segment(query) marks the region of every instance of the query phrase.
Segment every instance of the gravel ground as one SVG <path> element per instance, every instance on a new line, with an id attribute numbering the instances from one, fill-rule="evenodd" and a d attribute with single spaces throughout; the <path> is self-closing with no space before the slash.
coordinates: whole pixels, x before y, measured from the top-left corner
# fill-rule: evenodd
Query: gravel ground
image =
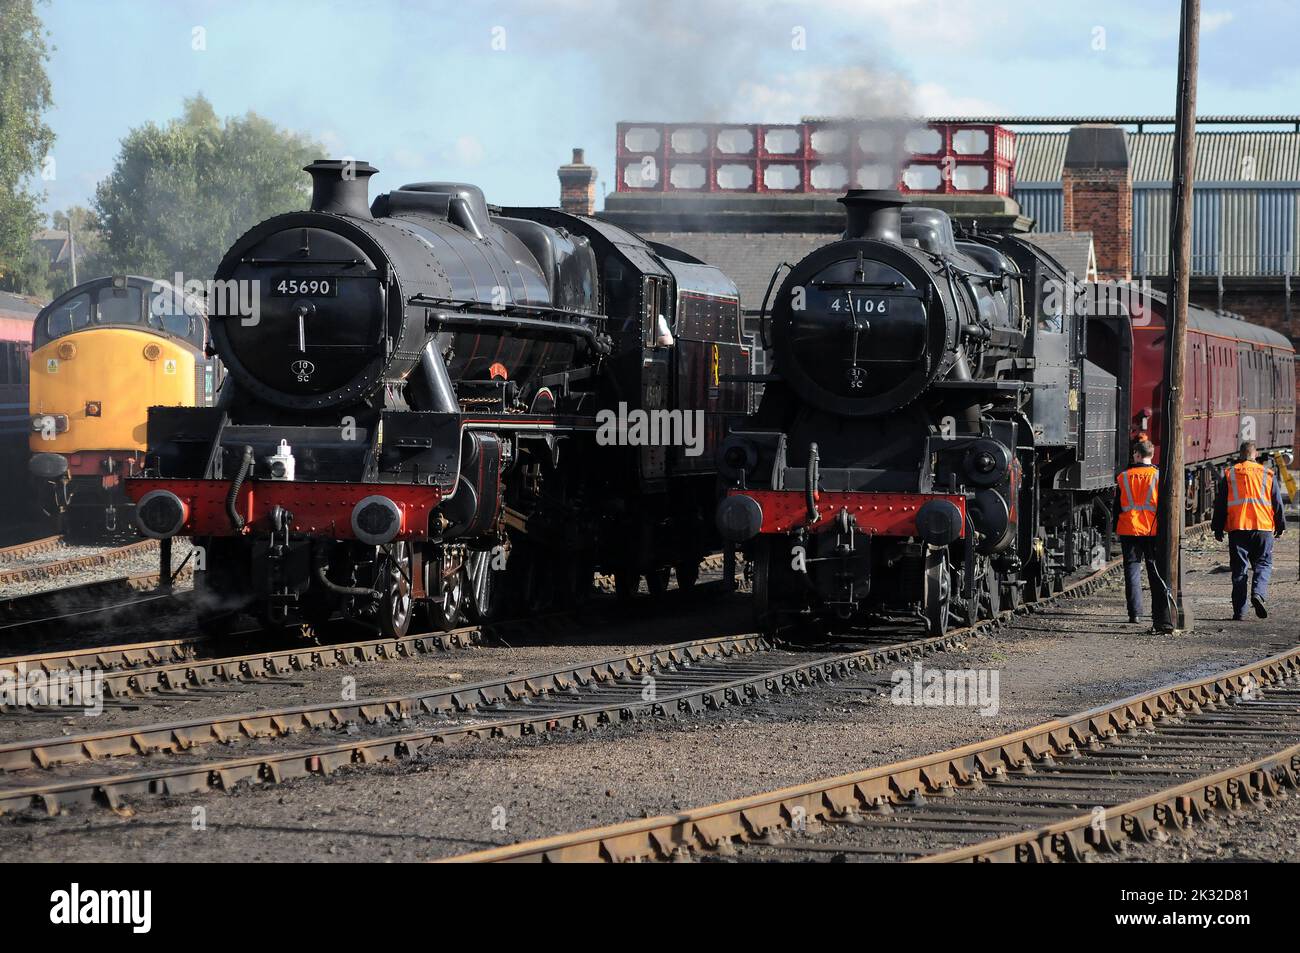
<path id="1" fill-rule="evenodd" d="M 1032 724 L 1184 678 L 1203 675 L 1294 647 L 1300 598 L 1292 533 L 1279 555 L 1269 621 L 1228 622 L 1226 555 L 1210 540 L 1189 555 L 1187 583 L 1198 624 L 1194 635 L 1160 638 L 1125 622 L 1120 584 L 1085 600 L 1019 619 L 1015 628 L 970 643 L 964 651 L 927 660 L 927 667 L 991 669 L 999 677 L 998 711 L 990 716 L 968 707 L 901 707 L 891 704 L 889 671 L 715 715 L 602 729 L 595 734 L 503 741 L 473 741 L 427 751 L 412 761 L 354 769 L 271 788 L 244 788 L 234 793 L 142 802 L 127 816 L 84 810 L 53 818 L 29 814 L 0 818 L 0 851 L 9 860 L 266 860 L 416 860 L 698 805 L 935 751 Z M 745 624 L 744 596 L 732 596 L 703 613 L 680 604 L 642 613 L 620 626 L 593 627 L 581 644 L 521 644 L 456 652 L 411 662 L 380 663 L 347 670 L 359 679 L 359 690 L 392 692 L 457 676 L 470 681 L 497 673 L 534 671 L 582 658 L 603 657 L 654 643 L 738 630 Z M 232 711 L 293 702 L 338 689 L 338 669 L 236 693 L 198 697 L 108 713 L 104 723 L 147 723 L 194 715 L 210 709 Z M 1294 828 L 1281 823 L 1214 856 L 1238 857 L 1247 842 L 1252 854 L 1276 860 L 1295 848 Z M 27 718 L 0 721 L 0 733 L 11 738 L 29 730 Z M 77 718 L 71 730 L 87 730 Z M 1177 859 L 1159 852 L 1151 859 Z"/>

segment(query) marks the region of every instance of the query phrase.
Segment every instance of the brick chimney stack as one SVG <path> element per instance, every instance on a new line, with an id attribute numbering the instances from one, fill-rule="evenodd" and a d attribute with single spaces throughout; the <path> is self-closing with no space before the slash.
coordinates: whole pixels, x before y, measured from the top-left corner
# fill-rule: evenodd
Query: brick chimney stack
<path id="1" fill-rule="evenodd" d="M 584 149 L 574 147 L 572 162 L 559 167 L 558 172 L 561 189 L 561 210 L 574 214 L 586 216 L 594 215 L 595 210 L 597 169 L 584 163 Z"/>
<path id="2" fill-rule="evenodd" d="M 1131 169 L 1125 131 L 1119 126 L 1090 125 L 1073 127 L 1069 132 L 1063 174 L 1063 228 L 1068 231 L 1092 232 L 1096 254 L 1098 277 L 1104 279 L 1127 280 L 1132 277 L 1132 232 L 1133 218 Z"/>

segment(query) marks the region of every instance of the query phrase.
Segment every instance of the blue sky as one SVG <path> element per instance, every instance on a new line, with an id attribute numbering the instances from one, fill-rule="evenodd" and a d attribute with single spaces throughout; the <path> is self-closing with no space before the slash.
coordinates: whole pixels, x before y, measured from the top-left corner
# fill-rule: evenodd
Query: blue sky
<path id="1" fill-rule="evenodd" d="M 38 9 L 51 36 L 55 178 L 44 183 L 47 210 L 88 203 L 130 127 L 177 116 L 184 98 L 202 91 L 222 116 L 253 111 L 324 142 L 326 151 L 368 160 L 382 169 L 372 188 L 381 190 L 419 179 L 452 179 L 479 183 L 495 204 L 557 204 L 556 168 L 580 145 L 600 171 L 604 192 L 613 188 L 614 123 L 621 119 L 700 121 L 791 121 L 808 114 L 884 111 L 918 114 L 1172 113 L 1178 6 L 1176 0 L 1037 0 L 508 0 L 52 0 Z M 1199 107 L 1200 113 L 1300 113 L 1300 70 L 1292 49 L 1300 29 L 1300 6 L 1286 0 L 1204 0 Z"/>

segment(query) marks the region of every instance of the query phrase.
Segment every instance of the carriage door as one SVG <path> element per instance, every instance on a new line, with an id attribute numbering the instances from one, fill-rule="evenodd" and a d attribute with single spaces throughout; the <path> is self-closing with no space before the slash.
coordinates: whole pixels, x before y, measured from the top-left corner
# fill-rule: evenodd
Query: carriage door
<path id="1" fill-rule="evenodd" d="M 653 417 L 654 412 L 668 409 L 672 348 L 656 346 L 658 334 L 658 316 L 662 314 L 672 327 L 673 319 L 668 280 L 662 277 L 648 276 L 643 278 L 643 307 L 642 311 L 643 337 L 640 404 L 649 417 Z M 664 485 L 669 447 L 652 443 L 639 447 L 640 478 L 643 489 L 662 489 Z"/>

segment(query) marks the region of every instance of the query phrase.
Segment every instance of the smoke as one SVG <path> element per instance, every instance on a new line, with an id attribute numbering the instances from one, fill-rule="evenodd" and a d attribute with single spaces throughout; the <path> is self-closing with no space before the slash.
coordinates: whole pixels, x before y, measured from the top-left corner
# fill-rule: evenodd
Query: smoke
<path id="1" fill-rule="evenodd" d="M 894 188 L 907 158 L 906 137 L 917 125 L 917 90 L 882 45 L 883 31 L 865 26 L 877 22 L 873 16 L 827 16 L 825 9 L 778 0 L 561 0 L 549 0 L 540 19 L 547 48 L 561 58 L 579 59 L 599 76 L 599 89 L 575 91 L 575 98 L 606 128 L 619 121 L 676 122 L 797 123 L 805 117 L 833 117 L 851 121 L 841 133 L 820 133 L 818 137 L 841 136 L 840 145 L 858 138 L 865 161 L 853 177 L 865 187 Z"/>
<path id="2" fill-rule="evenodd" d="M 814 9 L 777 0 L 548 0 L 542 22 L 547 48 L 593 61 L 602 80 L 597 108 L 618 120 L 711 122 L 795 122 L 809 114 L 895 119 L 915 115 L 915 92 L 873 32 L 839 22 L 835 28 L 813 24 Z"/>

